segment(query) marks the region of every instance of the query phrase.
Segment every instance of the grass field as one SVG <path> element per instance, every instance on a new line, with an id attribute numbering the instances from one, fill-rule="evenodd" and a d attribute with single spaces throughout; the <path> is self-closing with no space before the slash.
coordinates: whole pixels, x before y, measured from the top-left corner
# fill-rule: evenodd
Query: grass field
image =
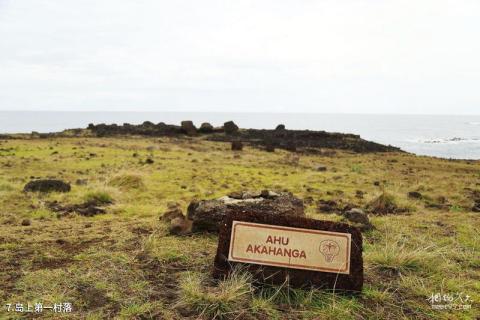
<path id="1" fill-rule="evenodd" d="M 0 141 L 0 315 L 0 319 L 20 318 L 53 319 L 198 319 L 474 319 L 480 316 L 480 214 L 471 211 L 475 199 L 480 198 L 480 161 L 450 161 L 399 153 L 377 154 L 355 154 L 342 151 L 320 155 L 297 154 L 281 151 L 271 153 L 249 147 L 240 152 L 231 152 L 229 144 L 209 142 L 200 139 L 152 138 L 84 138 L 20 139 Z M 217 198 L 234 190 L 288 190 L 298 197 L 307 199 L 306 212 L 310 218 L 338 221 L 341 216 L 318 212 L 315 202 L 322 199 L 364 208 L 381 194 L 388 194 L 390 200 L 406 212 L 382 216 L 370 216 L 375 229 L 364 233 L 365 286 L 362 295 L 351 297 L 323 291 L 294 289 L 286 287 L 260 287 L 252 284 L 249 275 L 239 270 L 230 278 L 220 283 L 213 282 L 210 276 L 218 238 L 213 234 L 201 234 L 185 237 L 169 236 L 166 224 L 159 220 L 169 202 L 178 202 L 185 211 L 190 200 Z M 55 200 L 64 205 L 76 204 L 97 198 L 106 204 L 106 213 L 90 217 L 73 214 L 58 216 L 47 204 Z M 55 177 L 72 183 L 71 193 L 23 193 L 23 186 L 33 178 Z M 48 307 L 56 303 L 72 303 L 73 312 L 61 314 L 46 310 L 41 313 L 20 313 L 7 311 L 7 304 L 23 303 L 24 307 L 39 302 Z M 454 299 L 453 304 L 472 305 L 468 310 L 435 310 L 428 299 L 437 293 Z M 406 194 L 411 191 L 421 192 L 423 199 L 411 199 Z M 327 166 L 327 172 L 318 171 L 317 166 Z"/>

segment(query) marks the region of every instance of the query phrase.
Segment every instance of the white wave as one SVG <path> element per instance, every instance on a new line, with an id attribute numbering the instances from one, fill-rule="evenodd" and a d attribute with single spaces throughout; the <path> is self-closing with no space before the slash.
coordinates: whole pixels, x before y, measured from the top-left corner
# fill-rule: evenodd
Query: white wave
<path id="1" fill-rule="evenodd" d="M 477 125 L 475 126 L 480 125 L 480 121 L 475 121 L 471 122 L 467 122 L 468 125 Z"/>
<path id="2" fill-rule="evenodd" d="M 455 137 L 451 138 L 446 138 L 426 139 L 422 139 L 416 140 L 421 143 L 438 144 L 447 144 L 468 143 L 472 143 L 479 142 L 480 138 L 470 138 Z"/>

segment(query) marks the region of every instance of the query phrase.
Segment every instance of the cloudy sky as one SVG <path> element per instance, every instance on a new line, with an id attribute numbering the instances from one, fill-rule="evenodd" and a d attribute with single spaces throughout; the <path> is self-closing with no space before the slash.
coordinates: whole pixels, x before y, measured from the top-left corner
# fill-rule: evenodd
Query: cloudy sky
<path id="1" fill-rule="evenodd" d="M 305 0 L 85 0 L 0 0 L 0 110 L 54 110 L 237 111 L 347 113 L 413 113 L 480 114 L 480 0 Z"/>

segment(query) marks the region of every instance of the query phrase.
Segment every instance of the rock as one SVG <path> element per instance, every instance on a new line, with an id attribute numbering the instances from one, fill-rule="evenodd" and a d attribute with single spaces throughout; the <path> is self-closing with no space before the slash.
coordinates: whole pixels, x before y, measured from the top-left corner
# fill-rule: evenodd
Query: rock
<path id="1" fill-rule="evenodd" d="M 475 212 L 480 212 L 480 199 L 475 199 L 474 202 L 474 206 L 472 207 L 472 211 Z"/>
<path id="2" fill-rule="evenodd" d="M 366 194 L 361 190 L 356 190 L 356 192 L 355 197 L 359 199 L 363 199 L 364 198 L 364 194 Z"/>
<path id="3" fill-rule="evenodd" d="M 273 191 L 267 190 L 262 190 L 261 193 L 261 197 L 268 199 L 273 199 L 280 196 L 279 194 Z"/>
<path id="4" fill-rule="evenodd" d="M 182 215 L 183 216 L 175 218 L 170 221 L 170 223 L 169 230 L 170 234 L 177 235 L 185 235 L 191 233 L 192 225 L 192 221 L 191 221 L 187 219 Z"/>
<path id="5" fill-rule="evenodd" d="M 148 158 L 145 160 L 145 164 L 153 164 L 154 162 L 154 160 L 150 158 Z"/>
<path id="6" fill-rule="evenodd" d="M 286 129 L 285 125 L 284 124 L 281 124 L 277 125 L 277 126 L 275 130 L 277 131 L 281 131 Z"/>
<path id="7" fill-rule="evenodd" d="M 75 183 L 75 184 L 80 186 L 81 185 L 87 185 L 88 181 L 87 179 L 77 179 Z"/>
<path id="8" fill-rule="evenodd" d="M 267 143 L 265 146 L 265 150 L 268 152 L 274 152 L 275 150 L 275 146 L 273 144 Z"/>
<path id="9" fill-rule="evenodd" d="M 29 226 L 31 225 L 31 221 L 28 219 L 23 219 L 21 223 L 22 226 Z"/>
<path id="10" fill-rule="evenodd" d="M 203 122 L 205 123 L 202 123 L 198 131 L 202 133 L 212 133 L 214 131 L 214 127 L 209 123 L 207 122 Z"/>
<path id="11" fill-rule="evenodd" d="M 237 151 L 241 151 L 243 148 L 243 143 L 240 141 L 232 141 L 231 146 L 231 150 Z"/>
<path id="12" fill-rule="evenodd" d="M 380 181 L 375 181 L 373 182 L 374 186 L 380 186 Z"/>
<path id="13" fill-rule="evenodd" d="M 24 187 L 24 192 L 46 192 L 44 193 L 53 192 L 70 192 L 71 188 L 70 184 L 60 180 L 50 179 L 42 179 L 40 180 L 34 180 L 27 183 Z"/>
<path id="14" fill-rule="evenodd" d="M 227 134 L 234 134 L 238 132 L 239 128 L 233 121 L 229 121 L 224 123 L 224 132 Z"/>
<path id="15" fill-rule="evenodd" d="M 416 191 L 410 191 L 412 192 L 408 192 L 408 197 L 412 199 L 422 199 L 422 194 Z"/>
<path id="16" fill-rule="evenodd" d="M 351 223 L 358 228 L 363 231 L 370 230 L 374 227 L 373 226 L 370 221 L 367 214 L 362 210 L 358 208 L 354 208 L 347 211 L 346 211 L 342 214 L 345 220 L 346 220 Z"/>
<path id="17" fill-rule="evenodd" d="M 304 203 L 308 205 L 310 205 L 314 202 L 314 198 L 311 196 L 306 196 L 308 197 L 304 198 Z"/>
<path id="18" fill-rule="evenodd" d="M 181 124 L 181 130 L 186 134 L 192 136 L 197 134 L 197 130 L 192 121 L 182 121 Z"/>
<path id="19" fill-rule="evenodd" d="M 251 198 L 245 198 L 248 193 L 236 194 L 234 199 L 228 196 L 212 200 L 192 201 L 188 207 L 187 212 L 188 219 L 192 220 L 192 232 L 199 232 L 204 231 L 211 232 L 218 232 L 219 228 L 226 214 L 233 212 L 241 212 L 246 211 L 255 213 L 261 215 L 269 213 L 273 214 L 282 215 L 305 216 L 304 211 L 303 201 L 295 197 L 289 193 L 282 193 L 278 194 L 269 192 L 267 197 L 253 195 Z"/>
<path id="20" fill-rule="evenodd" d="M 319 199 L 317 203 L 317 210 L 320 212 L 324 212 L 331 213 L 339 210 L 337 202 L 333 200 L 327 200 Z"/>
<path id="21" fill-rule="evenodd" d="M 179 206 L 175 206 L 173 207 L 169 207 L 168 210 L 159 218 L 163 221 L 171 222 L 173 220 L 177 218 L 183 218 L 185 217 L 180 207 Z"/>
<path id="22" fill-rule="evenodd" d="M 327 171 L 327 167 L 325 166 L 318 166 L 317 169 L 317 171 L 322 172 L 323 172 Z"/>
<path id="23" fill-rule="evenodd" d="M 51 210 L 57 213 L 58 217 L 66 216 L 72 213 L 77 213 L 77 214 L 89 217 L 94 216 L 100 214 L 105 214 L 106 211 L 103 206 L 111 204 L 111 202 L 101 202 L 97 200 L 91 200 L 83 203 L 70 205 L 63 205 L 56 201 L 46 203 L 47 207 Z"/>

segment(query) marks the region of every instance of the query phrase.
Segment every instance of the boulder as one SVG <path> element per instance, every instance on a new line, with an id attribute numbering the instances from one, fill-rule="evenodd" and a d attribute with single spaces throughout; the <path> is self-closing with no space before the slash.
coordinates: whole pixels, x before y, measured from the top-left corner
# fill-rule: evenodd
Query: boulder
<path id="1" fill-rule="evenodd" d="M 277 125 L 277 126 L 275 130 L 277 131 L 281 131 L 286 129 L 285 125 L 284 124 L 281 124 Z"/>
<path id="2" fill-rule="evenodd" d="M 204 133 L 212 133 L 214 131 L 214 127 L 209 123 L 207 122 L 203 122 L 205 123 L 202 123 L 199 129 L 199 132 Z"/>
<path id="3" fill-rule="evenodd" d="M 234 198 L 227 196 L 217 199 L 212 200 L 192 201 L 188 207 L 187 212 L 188 219 L 192 220 L 192 232 L 199 232 L 205 231 L 210 232 L 218 232 L 220 226 L 224 218 L 228 213 L 235 212 L 251 212 L 259 215 L 270 214 L 300 216 L 305 216 L 304 210 L 303 201 L 295 197 L 289 193 L 274 193 L 278 196 L 273 196 L 273 193 L 267 197 L 254 195 L 248 198 L 243 194 L 236 194 Z"/>
<path id="4" fill-rule="evenodd" d="M 241 151 L 243 148 L 243 143 L 240 141 L 232 141 L 231 146 L 231 150 L 236 151 Z"/>
<path id="5" fill-rule="evenodd" d="M 325 166 L 318 166 L 317 169 L 317 171 L 322 172 L 323 172 L 327 171 L 327 167 Z"/>
<path id="6" fill-rule="evenodd" d="M 27 183 L 24 187 L 24 192 L 42 192 L 46 193 L 51 192 L 70 192 L 71 188 L 70 184 L 60 180 L 50 179 L 41 179 L 39 180 L 34 180 Z"/>
<path id="7" fill-rule="evenodd" d="M 229 122 L 225 122 L 223 128 L 224 126 L 224 130 L 225 134 L 234 134 L 238 132 L 239 128 L 233 121 L 227 121 Z"/>
<path id="8" fill-rule="evenodd" d="M 181 128 L 182 132 L 188 135 L 192 136 L 197 134 L 197 130 L 192 121 L 182 121 L 181 124 Z"/>

